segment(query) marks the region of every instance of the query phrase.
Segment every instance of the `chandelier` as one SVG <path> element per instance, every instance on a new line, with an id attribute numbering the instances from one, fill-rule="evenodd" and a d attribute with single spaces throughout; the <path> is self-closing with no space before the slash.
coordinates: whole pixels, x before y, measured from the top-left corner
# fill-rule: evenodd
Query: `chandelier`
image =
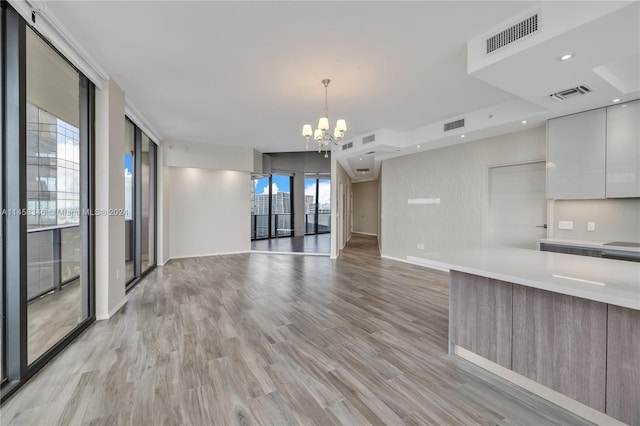
<path id="1" fill-rule="evenodd" d="M 311 124 L 305 124 L 302 130 L 302 134 L 306 139 L 306 143 L 307 151 L 309 148 L 310 139 L 313 135 L 313 139 L 318 145 L 319 154 L 324 146 L 325 152 L 325 158 L 328 158 L 328 151 L 331 144 L 340 145 L 344 137 L 344 134 L 347 129 L 346 122 L 344 119 L 338 119 L 333 133 L 329 133 L 329 124 L 327 100 L 327 89 L 331 79 L 323 79 L 322 82 L 325 89 L 325 101 L 324 116 L 319 119 L 318 127 L 313 132 Z"/>

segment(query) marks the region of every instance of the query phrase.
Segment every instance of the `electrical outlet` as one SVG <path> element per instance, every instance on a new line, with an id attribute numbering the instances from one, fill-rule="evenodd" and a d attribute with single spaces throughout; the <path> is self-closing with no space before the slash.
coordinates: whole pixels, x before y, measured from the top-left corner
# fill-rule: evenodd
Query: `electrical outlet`
<path id="1" fill-rule="evenodd" d="M 573 221 L 559 221 L 558 223 L 558 227 L 559 229 L 568 230 L 572 230 L 573 228 Z"/>
<path id="2" fill-rule="evenodd" d="M 590 222 L 592 221 L 588 222 L 587 223 L 587 231 L 595 231 L 595 222 Z"/>

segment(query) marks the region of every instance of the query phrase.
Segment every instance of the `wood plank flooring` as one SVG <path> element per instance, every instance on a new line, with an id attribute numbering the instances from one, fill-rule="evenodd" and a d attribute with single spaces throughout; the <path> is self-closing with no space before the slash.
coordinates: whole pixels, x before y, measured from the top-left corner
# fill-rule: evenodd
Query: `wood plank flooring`
<path id="1" fill-rule="evenodd" d="M 32 301 L 27 307 L 28 363 L 31 363 L 68 334 L 82 321 L 82 305 L 80 280 L 78 279 L 64 286 L 61 290 L 52 292 Z"/>
<path id="2" fill-rule="evenodd" d="M 257 253 L 176 260 L 150 273 L 129 295 L 129 304 L 110 320 L 96 323 L 0 409 L 2 425 L 40 424 L 151 425 L 174 424 L 214 425 L 253 424 L 275 425 L 448 424 L 532 424 L 586 424 L 583 419 L 502 381 L 465 362 L 447 357 L 448 311 L 448 274 L 379 258 L 375 238 L 355 235 L 337 262 L 322 256 L 297 256 Z"/>
<path id="3" fill-rule="evenodd" d="M 300 237 L 288 237 L 259 240 L 255 240 L 251 242 L 251 251 L 258 251 L 292 253 L 303 253 L 324 254 L 329 255 L 331 250 L 331 234 L 327 233 L 328 234 L 308 235 Z"/>

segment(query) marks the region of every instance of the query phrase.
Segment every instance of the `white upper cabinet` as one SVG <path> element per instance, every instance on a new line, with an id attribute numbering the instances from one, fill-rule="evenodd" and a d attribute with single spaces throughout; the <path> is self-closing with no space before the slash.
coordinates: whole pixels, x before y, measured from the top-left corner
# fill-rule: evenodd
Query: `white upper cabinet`
<path id="1" fill-rule="evenodd" d="M 548 121 L 547 134 L 547 198 L 556 199 L 576 199 L 605 198 L 605 169 L 606 133 L 607 121 L 605 108 L 593 110 L 554 119 Z"/>
<path id="2" fill-rule="evenodd" d="M 640 100 L 607 107 L 607 134 L 606 157 L 606 196 L 611 198 L 618 197 L 640 197 Z"/>

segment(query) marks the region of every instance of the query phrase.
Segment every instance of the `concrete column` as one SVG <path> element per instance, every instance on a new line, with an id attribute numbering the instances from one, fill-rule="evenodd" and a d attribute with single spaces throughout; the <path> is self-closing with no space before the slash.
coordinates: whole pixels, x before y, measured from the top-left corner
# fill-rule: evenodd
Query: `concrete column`
<path id="1" fill-rule="evenodd" d="M 96 319 L 101 320 L 110 318 L 126 303 L 125 286 L 125 259 L 124 255 L 125 239 L 125 228 L 124 215 L 116 214 L 104 214 L 112 211 L 118 213 L 124 209 L 124 149 L 125 127 L 125 95 L 121 88 L 111 79 L 102 90 L 96 90 L 95 113 L 96 117 L 95 128 L 95 197 L 96 211 L 101 214 L 95 216 L 96 236 Z"/>

